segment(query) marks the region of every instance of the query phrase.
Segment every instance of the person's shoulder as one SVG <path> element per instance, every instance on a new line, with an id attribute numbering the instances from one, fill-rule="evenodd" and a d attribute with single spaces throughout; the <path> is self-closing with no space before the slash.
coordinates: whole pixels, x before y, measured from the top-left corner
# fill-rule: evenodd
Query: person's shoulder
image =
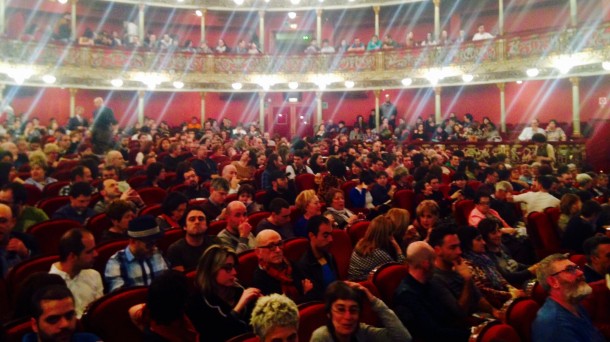
<path id="1" fill-rule="evenodd" d="M 75 333 L 72 338 L 70 342 L 94 342 L 101 341 L 101 339 L 97 336 L 91 333 L 81 332 L 83 333 Z"/>
<path id="2" fill-rule="evenodd" d="M 321 326 L 323 327 L 320 327 L 314 331 L 311 337 L 310 342 L 329 342 L 333 341 L 333 339 L 329 332 L 327 327 L 325 326 Z"/>

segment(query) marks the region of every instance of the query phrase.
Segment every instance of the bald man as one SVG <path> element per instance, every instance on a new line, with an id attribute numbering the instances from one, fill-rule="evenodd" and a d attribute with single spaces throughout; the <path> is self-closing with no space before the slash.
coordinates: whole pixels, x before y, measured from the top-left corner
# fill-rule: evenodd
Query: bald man
<path id="1" fill-rule="evenodd" d="M 239 182 L 240 181 L 237 176 L 237 169 L 234 165 L 230 164 L 228 164 L 223 168 L 222 172 L 221 177 L 225 179 L 229 182 L 230 185 L 229 194 L 237 194 L 239 190 L 240 185 Z"/>
<path id="2" fill-rule="evenodd" d="M 31 236 L 24 233 L 13 231 L 14 226 L 16 221 L 13 215 L 11 208 L 5 204 L 0 203 L 0 275 L 5 278 L 10 269 L 22 261 L 29 258 L 37 253 L 37 244 L 35 239 Z"/>
<path id="3" fill-rule="evenodd" d="M 101 155 L 112 148 L 114 145 L 114 135 L 113 137 L 114 126 L 118 123 L 112 110 L 104 105 L 104 101 L 101 97 L 97 97 L 93 101 L 96 108 L 93 113 L 92 136 L 92 144 L 94 153 Z"/>
<path id="4" fill-rule="evenodd" d="M 431 282 L 435 267 L 435 251 L 429 244 L 423 241 L 418 241 L 409 245 L 406 251 L 407 263 L 409 267 L 408 274 L 397 289 L 395 295 L 394 302 L 396 306 L 395 312 L 407 329 L 413 334 L 414 340 L 441 341 L 468 341 L 470 333 L 466 320 L 466 315 L 457 304 L 452 294 L 444 286 L 438 286 L 435 282 Z"/>
<path id="5" fill-rule="evenodd" d="M 256 246 L 256 242 L 254 236 L 251 232 L 253 228 L 248 222 L 247 217 L 247 208 L 241 201 L 233 201 L 225 208 L 225 217 L 227 221 L 227 227 L 216 235 L 220 239 L 221 243 L 234 249 L 237 254 L 252 249 Z"/>

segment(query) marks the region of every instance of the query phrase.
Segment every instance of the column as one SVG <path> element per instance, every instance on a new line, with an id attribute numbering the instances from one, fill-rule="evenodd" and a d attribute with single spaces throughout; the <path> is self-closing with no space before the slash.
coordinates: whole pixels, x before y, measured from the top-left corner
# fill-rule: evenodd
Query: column
<path id="1" fill-rule="evenodd" d="M 75 100 L 76 94 L 78 91 L 78 89 L 74 88 L 69 88 L 70 100 L 70 117 L 74 117 L 75 115 Z"/>
<path id="2" fill-rule="evenodd" d="M 441 122 L 442 118 L 441 107 L 441 87 L 436 87 L 434 88 L 435 96 L 435 121 L 437 124 Z"/>
<path id="3" fill-rule="evenodd" d="M 264 92 L 259 92 L 259 127 L 261 131 L 261 132 L 265 131 L 265 97 L 266 93 Z"/>
<path id="4" fill-rule="evenodd" d="M 206 119 L 206 110 L 205 99 L 206 93 L 204 92 L 200 92 L 200 123 L 203 127 Z"/>
<path id="5" fill-rule="evenodd" d="M 502 133 L 506 133 L 506 113 L 505 92 L 505 83 L 498 83 L 496 84 L 500 92 L 500 117 L 501 131 Z"/>
<path id="6" fill-rule="evenodd" d="M 571 77 L 569 79 L 572 85 L 572 112 L 573 128 L 573 132 L 572 136 L 576 138 L 581 137 L 580 114 L 580 110 L 579 87 L 579 77 Z"/>
<path id="7" fill-rule="evenodd" d="M 379 99 L 381 91 L 379 90 L 374 90 L 375 100 L 375 124 L 377 129 L 380 125 L 380 99 Z"/>
<path id="8" fill-rule="evenodd" d="M 146 92 L 141 90 L 139 91 L 138 92 L 138 100 L 137 115 L 138 123 L 142 124 L 144 121 L 144 116 L 145 98 Z"/>
<path id="9" fill-rule="evenodd" d="M 4 103 L 4 98 L 3 93 L 5 89 L 5 84 L 0 84 L 0 112 L 1 114 L 4 110 L 6 105 L 9 105 L 9 103 Z M 0 0 L 1 1 L 3 0 Z"/>
<path id="10" fill-rule="evenodd" d="M 265 12 L 264 10 L 260 10 L 258 11 L 259 15 L 259 47 L 258 47 L 260 51 L 265 52 Z"/>
<path id="11" fill-rule="evenodd" d="M 577 17 L 577 4 L 576 0 L 570 0 L 569 5 L 570 3 L 570 24 L 572 27 L 576 27 L 578 22 Z"/>
<path id="12" fill-rule="evenodd" d="M 323 124 L 323 119 L 322 100 L 322 96 L 323 92 L 321 91 L 316 91 L 316 116 L 315 127 L 317 127 L 321 124 Z"/>
<path id="13" fill-rule="evenodd" d="M 205 19 L 207 11 L 205 8 L 203 9 L 201 9 L 202 16 L 200 18 L 200 42 L 202 41 L 206 41 L 207 44 L 206 38 Z"/>
<path id="14" fill-rule="evenodd" d="M 139 5 L 138 18 L 138 34 L 140 42 L 140 44 L 144 44 L 145 33 L 144 20 L 144 15 L 145 7 L 144 3 Z"/>
<path id="15" fill-rule="evenodd" d="M 6 10 L 6 0 L 0 0 L 0 35 L 4 35 L 5 34 L 6 22 L 5 12 Z"/>
<path id="16" fill-rule="evenodd" d="M 373 5 L 373 9 L 375 14 L 375 35 L 377 35 L 381 40 L 381 37 L 379 37 L 380 32 L 379 23 L 379 18 L 380 6 L 378 5 L 374 6 Z"/>
<path id="17" fill-rule="evenodd" d="M 499 1 L 498 4 L 499 16 L 498 25 L 499 35 L 502 36 L 504 35 L 504 11 L 503 0 L 497 0 Z"/>
<path id="18" fill-rule="evenodd" d="M 71 0 L 71 40 L 76 42 L 77 38 L 76 27 L 77 27 L 76 23 L 77 19 L 77 7 L 76 5 L 78 0 Z"/>
<path id="19" fill-rule="evenodd" d="M 434 6 L 434 40 L 438 42 L 440 39 L 440 0 L 433 0 Z"/>
<path id="20" fill-rule="evenodd" d="M 322 44 L 322 9 L 316 9 L 316 13 L 317 17 L 316 22 L 316 37 L 318 45 L 319 46 L 323 45 Z"/>

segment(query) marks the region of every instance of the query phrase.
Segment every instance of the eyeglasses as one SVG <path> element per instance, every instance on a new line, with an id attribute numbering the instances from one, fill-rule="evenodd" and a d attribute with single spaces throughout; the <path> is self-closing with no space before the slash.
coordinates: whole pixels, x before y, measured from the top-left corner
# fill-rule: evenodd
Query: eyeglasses
<path id="1" fill-rule="evenodd" d="M 9 222 L 9 219 L 4 217 L 0 217 L 0 224 L 5 224 Z"/>
<path id="2" fill-rule="evenodd" d="M 268 249 L 270 250 L 274 250 L 277 248 L 283 248 L 284 244 L 284 242 L 282 241 L 278 241 L 280 242 L 270 244 L 265 246 L 258 246 L 258 248 Z"/>
<path id="3" fill-rule="evenodd" d="M 206 220 L 205 216 L 191 216 L 190 218 L 189 216 L 187 220 L 190 222 L 195 222 L 197 221 L 202 222 Z"/>
<path id="4" fill-rule="evenodd" d="M 228 263 L 224 265 L 219 268 L 227 272 L 231 272 L 232 270 L 236 269 L 236 268 L 235 264 L 231 263 Z"/>
<path id="5" fill-rule="evenodd" d="M 581 271 L 581 268 L 577 265 L 569 265 L 564 269 L 555 273 L 551 274 L 551 276 L 555 276 L 561 273 L 566 272 L 570 274 L 574 275 L 579 271 Z"/>
<path id="6" fill-rule="evenodd" d="M 350 315 L 355 315 L 359 314 L 360 310 L 358 307 L 351 307 L 347 308 L 342 306 L 337 306 L 339 307 L 332 307 L 333 314 L 334 313 L 339 315 L 343 315 L 348 312 L 349 312 Z"/>

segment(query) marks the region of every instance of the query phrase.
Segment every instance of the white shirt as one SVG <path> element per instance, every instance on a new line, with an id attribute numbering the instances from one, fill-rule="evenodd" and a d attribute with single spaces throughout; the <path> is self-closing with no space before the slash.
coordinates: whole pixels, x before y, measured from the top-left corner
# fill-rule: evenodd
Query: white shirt
<path id="1" fill-rule="evenodd" d="M 521 194 L 513 196 L 514 202 L 522 202 L 526 204 L 526 216 L 533 212 L 543 212 L 545 208 L 552 207 L 559 207 L 560 200 L 546 192 L 528 192 Z"/>
<path id="2" fill-rule="evenodd" d="M 101 275 L 95 269 L 87 269 L 81 270 L 79 274 L 72 279 L 68 274 L 57 267 L 58 263 L 54 263 L 49 272 L 51 274 L 56 274 L 63 278 L 67 286 L 74 296 L 75 302 L 75 309 L 77 317 L 80 318 L 90 303 L 103 296 L 103 285 Z"/>
<path id="3" fill-rule="evenodd" d="M 478 33 L 478 32 L 474 34 L 472 41 L 476 41 L 489 39 L 493 39 L 494 37 L 494 36 L 487 32 L 482 33 Z"/>
<path id="4" fill-rule="evenodd" d="M 293 180 L 296 178 L 296 173 L 293 165 L 288 165 L 285 170 L 288 179 Z M 305 165 L 306 173 L 313 174 L 313 172 L 309 166 Z"/>
<path id="5" fill-rule="evenodd" d="M 535 131 L 529 126 L 524 128 L 520 135 L 519 134 L 518 140 L 523 141 L 530 141 L 535 133 L 540 133 L 545 135 L 546 137 L 546 131 L 543 129 L 539 127 Z"/>

